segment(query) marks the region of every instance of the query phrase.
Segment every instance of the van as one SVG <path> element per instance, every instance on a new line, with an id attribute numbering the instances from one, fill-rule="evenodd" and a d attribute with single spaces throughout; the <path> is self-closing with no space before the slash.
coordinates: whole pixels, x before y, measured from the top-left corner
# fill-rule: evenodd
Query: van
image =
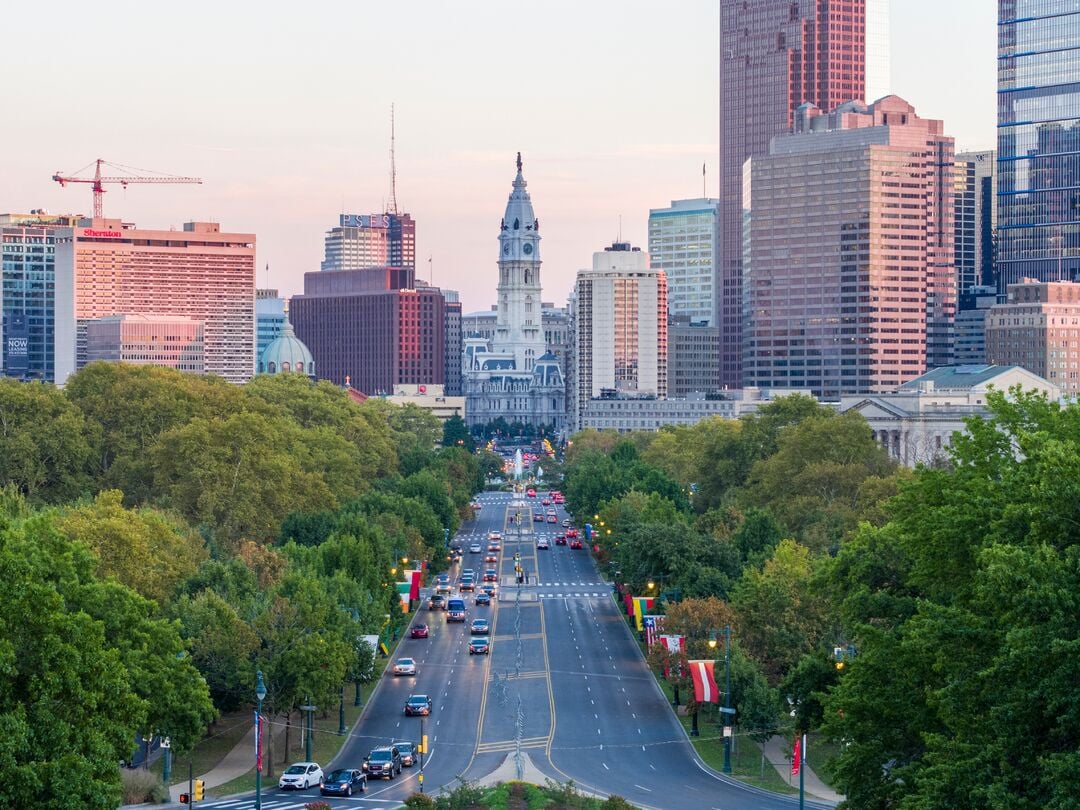
<path id="1" fill-rule="evenodd" d="M 464 600 L 460 598 L 452 598 L 447 601 L 447 622 L 464 622 L 466 619 L 466 610 Z"/>

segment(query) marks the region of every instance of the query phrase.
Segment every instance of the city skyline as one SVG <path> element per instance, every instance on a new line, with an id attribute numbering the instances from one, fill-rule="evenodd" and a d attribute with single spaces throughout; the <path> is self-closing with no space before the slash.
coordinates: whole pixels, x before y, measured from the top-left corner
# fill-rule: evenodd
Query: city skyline
<path id="1" fill-rule="evenodd" d="M 43 207 L 55 212 L 91 213 L 86 187 L 61 188 L 49 179 L 55 170 L 73 171 L 97 157 L 166 172 L 204 177 L 203 186 L 111 189 L 105 196 L 105 214 L 153 228 L 181 227 L 185 220 L 209 218 L 258 235 L 258 281 L 290 296 L 302 291 L 303 273 L 318 269 L 325 235 L 343 214 L 383 210 L 389 200 L 389 109 L 396 103 L 398 206 L 417 221 L 417 275 L 461 292 L 465 312 L 487 309 L 494 300 L 497 244 L 491 234 L 515 152 L 522 151 L 535 200 L 545 214 L 544 299 L 561 305 L 595 246 L 617 237 L 646 245 L 648 210 L 702 194 L 701 164 L 706 164 L 705 192 L 715 197 L 718 187 L 719 5 L 702 0 L 663 10 L 646 3 L 550 3 L 522 15 L 493 2 L 473 5 L 467 16 L 433 3 L 416 2 L 405 9 L 343 7 L 294 19 L 268 12 L 255 21 L 239 11 L 215 7 L 215 26 L 205 28 L 201 2 L 170 18 L 163 32 L 156 12 L 132 4 L 127 13 L 101 17 L 92 9 L 60 2 L 60 14 L 79 35 L 46 52 L 37 40 L 15 39 L 0 56 L 0 66 L 34 81 L 11 85 L 7 100 L 36 124 L 6 132 L 0 210 L 16 212 Z M 920 0 L 894 5 L 891 24 L 893 90 L 944 123 L 960 150 L 995 146 L 995 8 L 969 0 L 941 7 Z M 28 5 L 5 12 L 12 25 L 29 30 L 35 12 Z M 384 32 L 408 26 L 408 49 Z M 513 58 L 521 69 L 496 69 Z M 947 36 L 960 25 L 969 36 Z"/>

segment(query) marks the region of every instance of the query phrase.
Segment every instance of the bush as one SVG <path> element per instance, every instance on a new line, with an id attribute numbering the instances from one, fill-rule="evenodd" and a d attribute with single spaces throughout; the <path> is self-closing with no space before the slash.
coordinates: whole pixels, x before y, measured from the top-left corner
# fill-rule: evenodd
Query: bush
<path id="1" fill-rule="evenodd" d="M 623 797 L 613 794 L 604 801 L 601 806 L 605 810 L 635 810 L 634 806 Z"/>
<path id="2" fill-rule="evenodd" d="M 167 801 L 170 793 L 158 775 L 142 768 L 133 770 L 121 768 L 122 798 L 124 804 L 138 804 L 148 802 L 158 803 Z"/>
<path id="3" fill-rule="evenodd" d="M 304 805 L 305 810 L 333 810 L 330 804 L 324 801 L 316 800 L 315 801 L 309 802 Z"/>
<path id="4" fill-rule="evenodd" d="M 469 810 L 476 807 L 482 807 L 485 792 L 481 787 L 458 776 L 458 786 L 452 790 L 439 796 L 436 801 L 436 807 L 440 810 Z"/>
<path id="5" fill-rule="evenodd" d="M 420 810 L 425 810 L 428 808 L 436 808 L 437 804 L 434 798 L 427 794 L 419 793 L 412 793 L 404 802 L 405 808 L 416 808 Z"/>

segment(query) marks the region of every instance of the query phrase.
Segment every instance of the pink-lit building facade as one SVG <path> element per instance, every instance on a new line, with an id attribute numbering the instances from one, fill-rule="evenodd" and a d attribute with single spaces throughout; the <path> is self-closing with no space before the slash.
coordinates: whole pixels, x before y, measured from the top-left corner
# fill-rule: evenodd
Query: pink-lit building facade
<path id="1" fill-rule="evenodd" d="M 202 321 L 180 316 L 161 316 L 126 314 L 87 320 L 86 328 L 87 362 L 103 361 L 139 365 L 152 365 L 172 368 L 189 373 L 203 373 L 205 369 L 204 356 L 204 329 Z"/>
<path id="2" fill-rule="evenodd" d="M 244 383 L 253 376 L 255 359 L 255 234 L 223 233 L 216 222 L 186 222 L 182 231 L 140 229 L 115 219 L 82 220 L 76 227 L 56 231 L 56 313 L 55 344 L 56 382 L 62 385 L 67 377 L 87 363 L 87 322 L 92 319 L 125 314 L 190 318 L 203 324 L 203 370 L 234 383 Z"/>
<path id="3" fill-rule="evenodd" d="M 828 111 L 847 101 L 864 99 L 866 79 L 866 0 L 721 0 L 720 105 L 720 221 L 719 230 L 718 313 L 712 324 L 720 328 L 720 386 L 734 389 L 740 387 L 742 308 L 742 247 L 743 165 L 749 157 L 767 155 L 771 137 L 790 131 L 796 109 L 806 101 Z"/>
<path id="4" fill-rule="evenodd" d="M 807 388 L 821 398 L 888 391 L 934 367 L 950 365 L 956 302 L 952 176 L 953 139 L 944 134 L 942 121 L 918 118 L 912 106 L 894 95 L 868 106 L 852 101 L 827 114 L 808 104 L 798 110 L 793 133 L 774 138 L 768 155 L 747 160 L 744 170 L 744 306 L 743 385 L 765 388 Z"/>
<path id="5" fill-rule="evenodd" d="M 985 321 L 986 354 L 988 363 L 1019 366 L 1047 380 L 1066 394 L 1075 395 L 1080 393 L 1080 282 L 1042 282 L 1035 279 L 1025 279 L 1008 286 L 1007 302 L 990 307 Z"/>

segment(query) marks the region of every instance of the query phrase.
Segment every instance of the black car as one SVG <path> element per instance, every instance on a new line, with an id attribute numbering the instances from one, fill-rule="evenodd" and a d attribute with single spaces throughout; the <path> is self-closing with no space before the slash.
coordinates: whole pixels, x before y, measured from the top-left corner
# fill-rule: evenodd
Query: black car
<path id="1" fill-rule="evenodd" d="M 413 743 L 406 741 L 398 741 L 393 744 L 399 751 L 401 758 L 401 764 L 406 767 L 410 767 L 416 764 L 417 752 Z"/>
<path id="2" fill-rule="evenodd" d="M 373 749 L 363 763 L 363 769 L 369 777 L 373 777 L 392 779 L 403 770 L 400 753 L 396 746 L 382 746 Z"/>
<path id="3" fill-rule="evenodd" d="M 332 795 L 351 796 L 355 789 L 363 793 L 366 789 L 367 776 L 359 769 L 339 769 L 326 774 L 320 785 L 320 795 Z"/>
<path id="4" fill-rule="evenodd" d="M 404 709 L 404 714 L 408 716 L 418 715 L 423 716 L 430 715 L 432 708 L 432 702 L 429 696 L 423 695 L 411 695 L 405 704 Z"/>
<path id="5" fill-rule="evenodd" d="M 479 606 L 491 604 L 491 596 L 487 593 L 483 591 L 477 593 L 475 599 L 475 604 Z"/>
<path id="6" fill-rule="evenodd" d="M 469 645 L 469 655 L 480 654 L 489 654 L 490 648 L 490 644 L 488 639 L 483 637 L 475 637 L 470 639 Z"/>

